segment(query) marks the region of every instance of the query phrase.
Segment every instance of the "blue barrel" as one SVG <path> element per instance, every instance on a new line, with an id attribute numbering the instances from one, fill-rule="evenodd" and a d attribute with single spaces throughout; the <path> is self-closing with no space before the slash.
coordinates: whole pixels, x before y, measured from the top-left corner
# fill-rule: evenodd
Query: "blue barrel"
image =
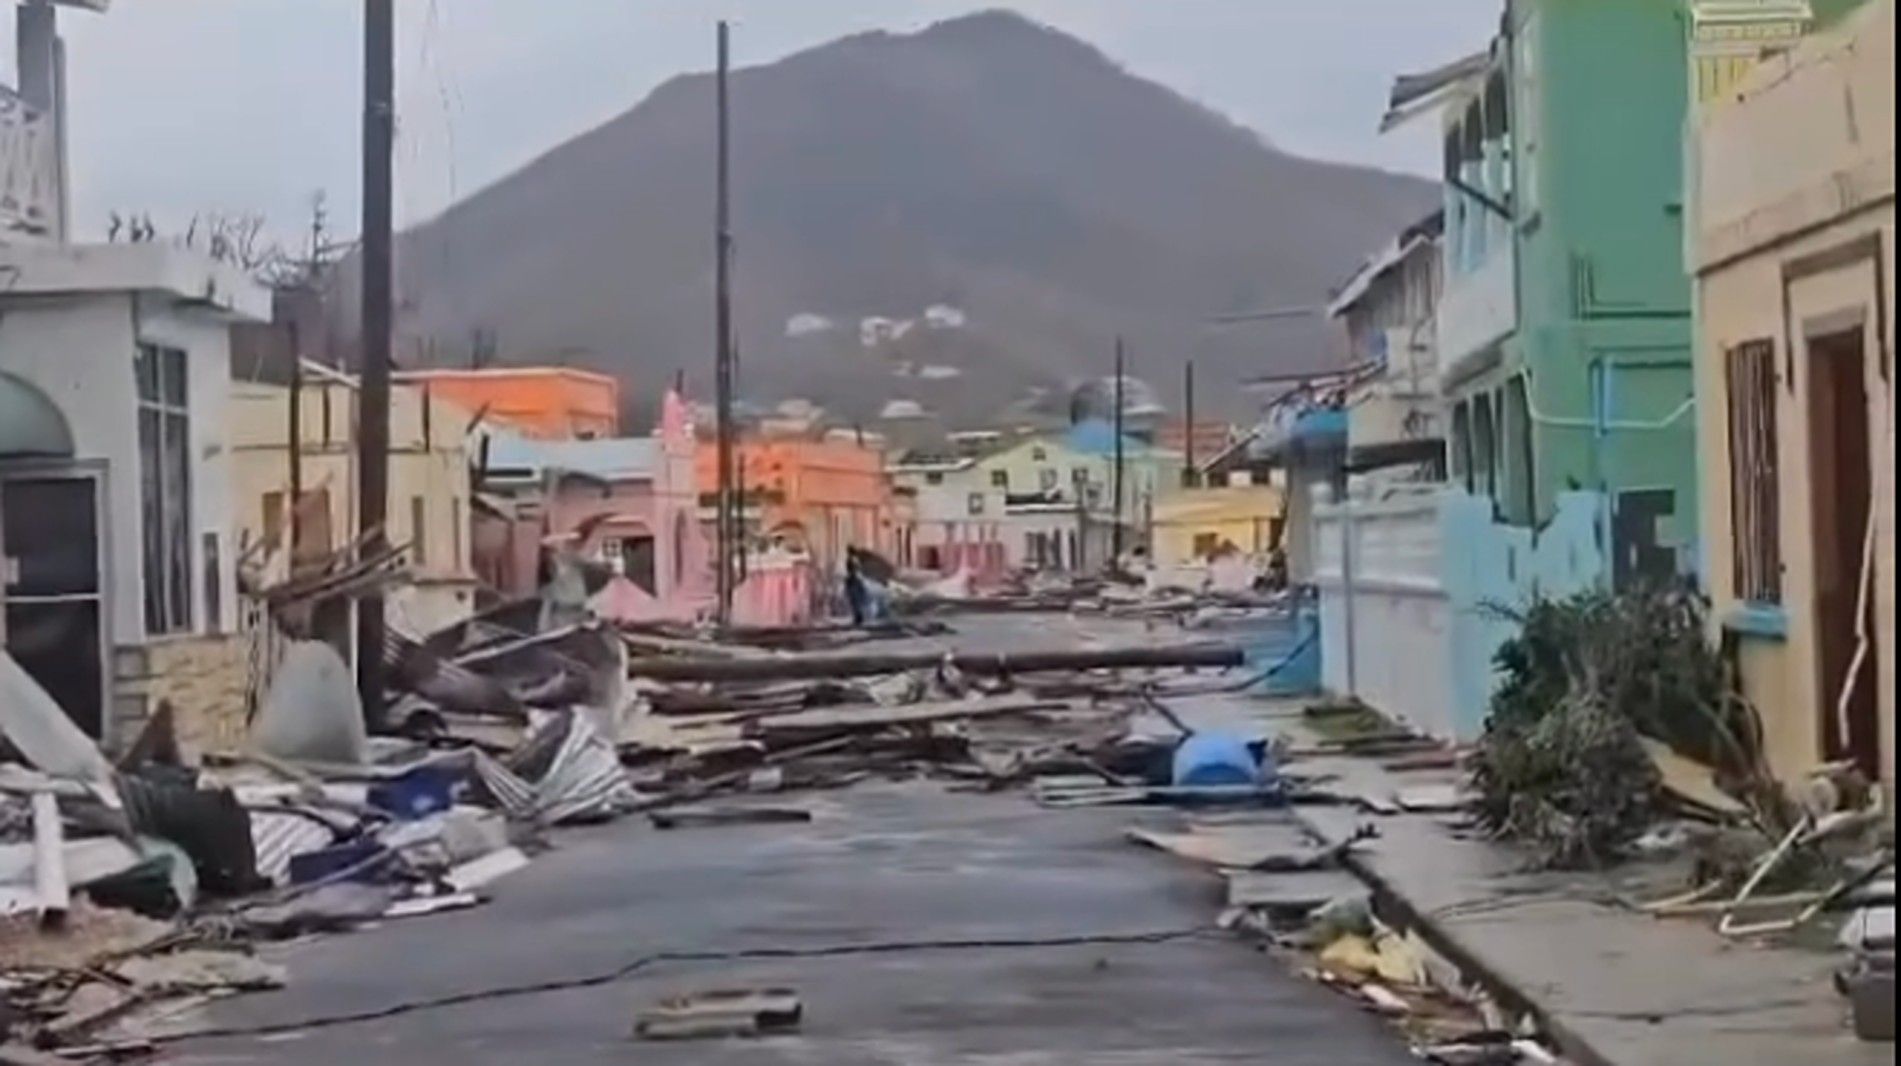
<path id="1" fill-rule="evenodd" d="M 1198 733 L 1188 737 L 1176 748 L 1173 759 L 1172 782 L 1176 787 L 1211 787 L 1256 786 L 1261 784 L 1263 769 L 1246 740 L 1235 736 L 1218 733 Z"/>

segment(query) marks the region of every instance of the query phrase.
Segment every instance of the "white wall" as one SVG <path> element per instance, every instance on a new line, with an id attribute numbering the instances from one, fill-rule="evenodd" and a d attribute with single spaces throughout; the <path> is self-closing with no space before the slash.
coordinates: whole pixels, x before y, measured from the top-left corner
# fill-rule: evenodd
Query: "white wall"
<path id="1" fill-rule="evenodd" d="M 141 641 L 143 632 L 140 535 L 131 298 L 121 293 L 90 296 L 54 297 L 10 303 L 0 316 L 0 365 L 40 387 L 64 414 L 72 431 L 78 459 L 105 461 L 107 513 L 99 517 L 107 540 L 110 637 L 115 644 Z"/>
<path id="2" fill-rule="evenodd" d="M 1486 260 L 1470 273 L 1448 272 L 1438 310 L 1436 348 L 1438 362 L 1447 378 L 1463 376 L 1468 360 L 1509 335 L 1516 327 L 1515 248 L 1511 243 L 1491 249 Z"/>
<path id="3" fill-rule="evenodd" d="M 1329 692 L 1352 694 L 1430 736 L 1449 738 L 1459 735 L 1453 668 L 1455 657 L 1452 601 L 1441 581 L 1441 529 L 1439 493 L 1405 495 L 1389 501 L 1359 501 L 1318 509 L 1315 525 L 1315 579 L 1321 593 L 1322 683 Z M 1348 589 L 1344 561 L 1350 543 L 1353 554 L 1352 586 Z"/>
<path id="4" fill-rule="evenodd" d="M 173 310 L 173 305 L 120 293 L 16 299 L 0 315 L 0 365 L 39 386 L 65 414 L 74 436 L 78 459 L 106 462 L 108 513 L 100 517 L 108 540 L 111 640 L 120 646 L 144 641 L 141 512 L 134 361 L 139 341 L 179 347 L 187 352 L 192 464 L 192 616 L 198 632 L 208 629 L 203 613 L 203 533 L 214 532 L 220 538 L 222 615 L 214 628 L 227 631 L 235 628 L 235 589 L 232 582 L 231 518 L 226 406 L 229 377 L 228 327 L 220 322 Z"/>

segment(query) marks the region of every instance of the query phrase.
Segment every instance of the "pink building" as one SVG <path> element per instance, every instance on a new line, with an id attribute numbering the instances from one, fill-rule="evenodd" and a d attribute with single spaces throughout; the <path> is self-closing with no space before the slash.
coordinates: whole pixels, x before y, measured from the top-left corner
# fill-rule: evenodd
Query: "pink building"
<path id="1" fill-rule="evenodd" d="M 541 586 L 544 552 L 557 545 L 608 567 L 615 576 L 594 597 L 601 614 L 630 620 L 644 618 L 691 619 L 709 604 L 707 547 L 697 519 L 694 436 L 682 401 L 669 392 L 654 436 L 581 440 L 538 440 L 505 431 L 492 433 L 478 449 L 479 490 L 472 534 L 473 565 L 480 577 L 508 596 L 530 596 Z"/>

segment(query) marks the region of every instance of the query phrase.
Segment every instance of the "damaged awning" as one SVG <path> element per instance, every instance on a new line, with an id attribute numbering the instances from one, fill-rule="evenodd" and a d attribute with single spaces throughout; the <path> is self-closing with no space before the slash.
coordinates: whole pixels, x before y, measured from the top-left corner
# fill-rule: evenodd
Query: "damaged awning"
<path id="1" fill-rule="evenodd" d="M 1396 78 L 1389 96 L 1389 106 L 1380 123 L 1379 132 L 1385 133 L 1466 94 L 1476 92 L 1495 61 L 1495 51 L 1489 48 L 1440 67 L 1419 73 L 1401 75 Z"/>

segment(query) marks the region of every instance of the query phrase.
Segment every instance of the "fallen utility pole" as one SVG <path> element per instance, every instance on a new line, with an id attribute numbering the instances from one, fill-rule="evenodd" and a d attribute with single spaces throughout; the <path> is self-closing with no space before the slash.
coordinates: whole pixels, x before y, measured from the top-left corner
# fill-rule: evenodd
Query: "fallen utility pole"
<path id="1" fill-rule="evenodd" d="M 384 531 L 388 494 L 392 304 L 392 181 L 394 121 L 394 0 L 365 0 L 364 87 L 362 138 L 361 355 L 358 430 L 357 504 L 360 536 L 367 542 L 363 557 L 374 557 L 388 544 Z M 385 709 L 384 649 L 387 629 L 382 594 L 372 587 L 357 603 L 357 684 L 366 724 L 372 732 L 381 731 Z"/>
<path id="2" fill-rule="evenodd" d="M 739 682 L 814 679 L 877 675 L 928 669 L 947 663 L 962 673 L 988 675 L 1104 668 L 1236 667 L 1243 664 L 1244 652 L 1236 645 L 1204 642 L 1194 644 L 1014 653 L 918 652 L 796 655 L 737 659 L 653 657 L 631 661 L 628 675 L 662 681 L 695 682 Z"/>

